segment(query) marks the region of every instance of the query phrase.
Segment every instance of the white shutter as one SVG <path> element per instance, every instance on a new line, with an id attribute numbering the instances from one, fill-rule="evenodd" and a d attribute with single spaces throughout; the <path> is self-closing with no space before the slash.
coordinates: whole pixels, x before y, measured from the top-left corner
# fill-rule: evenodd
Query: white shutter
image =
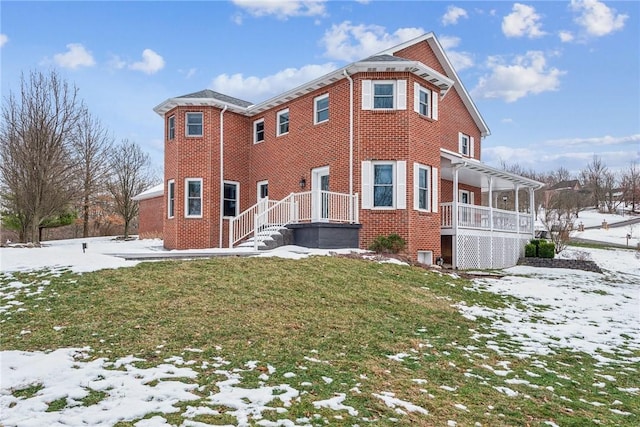
<path id="1" fill-rule="evenodd" d="M 469 192 L 470 196 L 470 204 L 473 205 L 475 204 L 474 198 L 475 194 L 474 192 Z"/>
<path id="2" fill-rule="evenodd" d="M 419 176 L 420 166 L 418 163 L 414 163 L 413 172 L 413 202 L 414 208 L 413 206 L 414 211 L 419 209 Z"/>
<path id="3" fill-rule="evenodd" d="M 431 117 L 434 120 L 438 120 L 438 111 L 439 91 L 431 91 L 431 104 L 432 108 Z"/>
<path id="4" fill-rule="evenodd" d="M 459 134 L 459 147 L 458 152 L 462 154 L 463 152 L 462 141 L 462 137 L 463 135 L 460 131 Z"/>
<path id="5" fill-rule="evenodd" d="M 372 166 L 371 161 L 363 161 L 361 167 L 361 199 L 362 209 L 371 209 L 372 205 L 372 182 L 371 184 Z"/>
<path id="6" fill-rule="evenodd" d="M 407 196 L 406 185 L 406 161 L 398 161 L 396 165 L 396 178 L 397 182 L 396 187 L 396 209 L 406 209 L 406 200 Z"/>
<path id="7" fill-rule="evenodd" d="M 439 199 L 438 188 L 439 179 L 438 178 L 438 168 L 432 167 L 431 181 L 432 187 L 432 212 L 438 212 Z"/>
<path id="8" fill-rule="evenodd" d="M 372 110 L 372 80 L 362 80 L 362 110 Z"/>
<path id="9" fill-rule="evenodd" d="M 397 110 L 406 110 L 407 100 L 407 80 L 398 80 L 396 85 L 397 89 Z"/>
<path id="10" fill-rule="evenodd" d="M 470 137 L 470 157 L 474 158 L 475 157 L 474 152 L 475 148 L 474 146 L 475 144 L 474 137 Z"/>
<path id="11" fill-rule="evenodd" d="M 414 82 L 414 110 L 416 113 L 420 113 L 420 86 L 419 84 Z"/>

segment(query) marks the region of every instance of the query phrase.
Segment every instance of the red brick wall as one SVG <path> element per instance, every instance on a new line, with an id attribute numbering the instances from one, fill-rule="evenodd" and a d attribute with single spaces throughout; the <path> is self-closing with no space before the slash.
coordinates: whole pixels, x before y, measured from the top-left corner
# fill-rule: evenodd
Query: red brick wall
<path id="1" fill-rule="evenodd" d="M 440 213 L 418 212 L 413 209 L 413 162 L 440 169 L 440 147 L 458 151 L 458 131 L 475 137 L 475 155 L 480 158 L 480 131 L 453 88 L 439 104 L 439 120 L 431 120 L 420 116 L 413 111 L 413 82 L 417 81 L 424 86 L 430 85 L 410 73 L 360 73 L 353 76 L 354 108 L 354 151 L 353 168 L 354 192 L 360 193 L 361 163 L 366 160 L 403 160 L 407 162 L 407 210 L 360 210 L 360 246 L 366 248 L 377 235 L 399 234 L 408 241 L 408 254 L 414 258 L 418 250 L 432 250 L 435 258 L 440 255 Z M 330 190 L 342 193 L 349 192 L 349 82 L 346 78 L 249 118 L 226 110 L 224 114 L 224 179 L 240 182 L 240 212 L 255 204 L 257 197 L 256 191 L 257 181 L 269 180 L 269 198 L 278 200 L 293 192 L 300 192 L 299 181 L 304 177 L 307 183 L 306 191 L 311 190 L 311 172 L 314 168 L 328 166 L 330 170 Z M 220 192 L 219 150 L 220 109 L 213 107 L 178 107 L 166 114 L 166 118 L 175 114 L 175 140 L 165 142 L 165 194 L 167 180 L 175 179 L 175 218 L 167 219 L 164 207 L 164 235 L 166 248 L 190 248 L 217 247 L 219 240 Z M 390 111 L 361 111 L 361 88 L 363 79 L 407 80 L 407 109 Z M 203 178 L 203 217 L 198 219 L 184 218 L 184 187 L 186 177 Z M 429 45 L 425 42 L 400 51 L 397 56 L 419 60 L 440 72 L 444 73 Z M 202 111 L 204 115 L 204 136 L 200 138 L 185 138 L 185 112 Z M 329 94 L 329 121 L 314 125 L 314 97 Z M 276 136 L 277 112 L 289 108 L 289 134 Z M 253 121 L 265 119 L 265 141 L 253 144 Z M 440 186 L 440 202 L 447 201 L 452 191 L 444 181 Z M 223 222 L 223 246 L 227 246 L 228 221 Z M 480 201 L 480 195 L 476 193 L 475 200 Z"/>
<path id="2" fill-rule="evenodd" d="M 164 207 L 164 197 L 161 196 L 156 197 L 139 201 L 139 224 L 138 233 L 141 238 L 162 238 L 163 234 L 164 218 L 162 214 Z"/>

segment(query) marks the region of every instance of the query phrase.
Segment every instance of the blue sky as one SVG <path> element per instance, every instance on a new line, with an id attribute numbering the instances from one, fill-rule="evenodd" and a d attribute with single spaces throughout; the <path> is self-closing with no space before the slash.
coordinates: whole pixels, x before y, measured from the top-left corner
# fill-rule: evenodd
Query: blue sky
<path id="1" fill-rule="evenodd" d="M 483 142 L 482 160 L 497 167 L 501 160 L 542 171 L 554 170 L 561 166 L 577 173 L 597 154 L 613 170 L 625 168 L 632 161 L 640 161 L 640 2 L 602 2 L 594 0 L 564 2 L 404 1 L 258 1 L 240 0 L 225 2 L 154 1 L 126 2 L 17 2 L 1 1 L 0 47 L 2 96 L 19 89 L 21 72 L 55 69 L 79 88 L 80 95 L 118 141 L 125 138 L 135 141 L 148 152 L 159 171 L 162 167 L 163 120 L 151 110 L 166 99 L 208 88 L 255 103 L 396 44 L 431 31 L 437 35 L 492 132 Z"/>

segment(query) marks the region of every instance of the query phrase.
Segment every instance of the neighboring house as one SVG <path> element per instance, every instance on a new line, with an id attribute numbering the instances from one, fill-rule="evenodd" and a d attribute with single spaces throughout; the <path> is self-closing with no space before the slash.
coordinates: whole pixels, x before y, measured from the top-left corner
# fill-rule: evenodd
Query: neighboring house
<path id="1" fill-rule="evenodd" d="M 164 200 L 164 184 L 160 184 L 152 187 L 132 198 L 139 202 L 139 221 L 138 233 L 141 238 L 162 238 L 164 225 L 164 209 L 165 205 Z"/>
<path id="2" fill-rule="evenodd" d="M 561 181 L 553 185 L 544 191 L 545 206 L 549 206 L 552 197 L 558 194 L 565 192 L 582 192 L 582 187 L 577 179 L 569 180 Z"/>
<path id="3" fill-rule="evenodd" d="M 457 268 L 501 267 L 515 264 L 525 242 L 533 236 L 532 212 L 506 211 L 494 203 L 480 207 L 481 199 L 496 201 L 493 191 L 528 190 L 529 206 L 533 206 L 533 192 L 543 184 L 480 163 L 482 140 L 490 131 L 432 32 L 337 70 L 257 105 L 209 90 L 168 99 L 153 109 L 165 120 L 165 140 L 163 230 L 165 248 L 178 249 L 235 246 L 247 238 L 272 226 L 286 226 L 294 230 L 295 243 L 315 247 L 367 247 L 377 236 L 397 233 L 407 241 L 407 253 L 411 258 L 431 265 L 440 256 Z"/>

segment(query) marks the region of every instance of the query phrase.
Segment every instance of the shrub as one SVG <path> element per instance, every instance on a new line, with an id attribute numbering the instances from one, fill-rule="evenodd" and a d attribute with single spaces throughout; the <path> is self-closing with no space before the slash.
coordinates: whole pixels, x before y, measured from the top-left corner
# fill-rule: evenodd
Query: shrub
<path id="1" fill-rule="evenodd" d="M 396 254 L 403 251 L 406 246 L 406 241 L 402 237 L 395 233 L 393 233 L 388 236 L 377 236 L 368 249 L 377 253 L 391 253 Z"/>
<path id="2" fill-rule="evenodd" d="M 541 242 L 539 246 L 539 256 L 542 258 L 554 258 L 555 254 L 555 244 L 552 242 Z"/>
<path id="3" fill-rule="evenodd" d="M 536 257 L 537 255 L 537 245 L 534 244 L 534 243 L 530 243 L 525 245 L 525 257 Z"/>

